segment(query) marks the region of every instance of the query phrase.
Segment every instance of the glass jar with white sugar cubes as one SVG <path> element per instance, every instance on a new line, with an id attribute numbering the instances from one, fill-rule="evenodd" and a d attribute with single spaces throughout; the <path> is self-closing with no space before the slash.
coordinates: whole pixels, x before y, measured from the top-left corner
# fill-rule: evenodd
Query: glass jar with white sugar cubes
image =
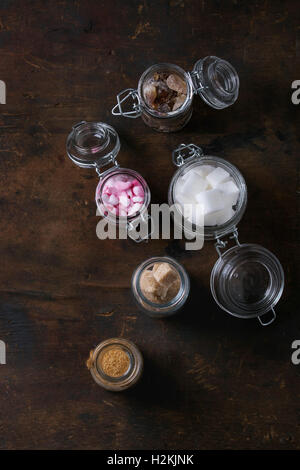
<path id="1" fill-rule="evenodd" d="M 205 156 L 201 148 L 191 144 L 187 145 L 181 144 L 173 153 L 173 162 L 179 168 L 173 177 L 169 187 L 168 202 L 180 215 L 196 228 L 202 229 L 204 224 L 204 238 L 207 240 L 228 234 L 234 229 L 242 217 L 247 204 L 247 189 L 243 176 L 237 168 L 226 160 L 213 156 Z"/>
<path id="2" fill-rule="evenodd" d="M 186 125 L 192 114 L 192 103 L 194 95 L 200 96 L 205 103 L 216 109 L 222 109 L 231 105 L 236 101 L 239 91 L 239 79 L 236 71 L 231 64 L 224 60 L 214 56 L 208 56 L 196 62 L 192 71 L 188 72 L 174 64 L 164 63 L 152 65 L 142 75 L 139 80 L 137 89 L 125 89 L 117 95 L 117 104 L 112 110 L 112 114 L 132 118 L 142 117 L 144 123 L 153 129 L 160 132 L 171 132 L 178 131 Z"/>
<path id="3" fill-rule="evenodd" d="M 173 153 L 173 162 L 179 168 L 172 179 L 169 189 L 169 205 L 173 207 L 180 217 L 174 217 L 174 221 L 182 220 L 181 228 L 186 232 L 185 220 L 187 220 L 194 231 L 204 229 L 204 240 L 215 240 L 215 245 L 219 258 L 212 269 L 210 282 L 211 291 L 215 301 L 223 310 L 232 315 L 243 319 L 257 318 L 263 327 L 270 324 L 276 319 L 274 307 L 281 297 L 284 286 L 284 272 L 278 259 L 269 251 L 265 248 L 254 244 L 240 244 L 238 238 L 237 225 L 244 214 L 247 202 L 247 188 L 243 177 L 238 169 L 230 163 L 218 157 L 204 155 L 202 149 L 192 144 L 187 145 L 181 144 Z M 234 245 L 227 250 L 227 245 L 233 239 Z"/>
<path id="4" fill-rule="evenodd" d="M 83 121 L 74 125 L 67 139 L 67 153 L 70 159 L 78 166 L 84 168 L 94 168 L 100 178 L 96 190 L 96 202 L 100 215 L 107 218 L 109 222 L 124 227 L 130 237 L 131 229 L 135 232 L 136 224 L 141 221 L 148 226 L 148 218 L 147 209 L 150 203 L 151 196 L 149 188 L 143 177 L 138 173 L 132 169 L 124 168 L 120 167 L 116 158 L 120 149 L 120 142 L 117 132 L 110 126 L 104 123 L 98 122 L 89 122 Z M 134 236 L 133 239 L 138 242 L 143 240 Z"/>

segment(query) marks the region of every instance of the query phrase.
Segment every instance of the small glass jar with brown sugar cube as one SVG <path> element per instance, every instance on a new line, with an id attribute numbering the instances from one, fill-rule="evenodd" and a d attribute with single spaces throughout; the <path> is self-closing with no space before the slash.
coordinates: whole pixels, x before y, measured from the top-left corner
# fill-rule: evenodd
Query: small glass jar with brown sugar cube
<path id="1" fill-rule="evenodd" d="M 170 257 L 152 257 L 141 264 L 137 267 L 132 276 L 132 291 L 139 308 L 153 318 L 159 318 L 171 316 L 181 309 L 189 296 L 190 286 L 189 276 L 183 266 L 174 259 Z"/>
<path id="2" fill-rule="evenodd" d="M 91 352 L 86 364 L 92 376 L 97 384 L 110 391 L 123 391 L 135 385 L 141 377 L 143 369 L 143 358 L 141 353 L 135 344 L 126 339 L 120 338 L 112 338 L 102 342 Z"/>

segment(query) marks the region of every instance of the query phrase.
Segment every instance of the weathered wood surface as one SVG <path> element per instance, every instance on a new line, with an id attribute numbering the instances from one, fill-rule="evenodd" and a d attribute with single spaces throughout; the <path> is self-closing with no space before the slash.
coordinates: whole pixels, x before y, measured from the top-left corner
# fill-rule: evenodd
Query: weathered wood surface
<path id="1" fill-rule="evenodd" d="M 0 366 L 0 448 L 63 449 L 138 449 L 219 448 L 286 449 L 300 448 L 300 368 L 291 364 L 291 342 L 300 338 L 300 326 L 296 282 L 298 252 L 296 191 L 297 177 L 296 162 L 299 152 L 299 108 L 291 103 L 291 82 L 300 78 L 300 32 L 299 3 L 295 1 L 143 1 L 103 1 L 63 0 L 58 2 L 2 0 L 0 4 L 0 79 L 7 83 L 7 105 L 0 105 L 0 131 L 1 275 L 0 338 L 7 343 L 7 365 Z M 176 242 L 156 241 L 140 245 L 124 241 L 101 241 L 97 239 L 94 194 L 97 178 L 93 171 L 79 169 L 66 158 L 65 141 L 72 124 L 84 119 L 108 122 L 118 129 L 122 143 L 120 159 L 123 165 L 136 169 L 148 180 L 155 203 L 166 201 L 168 185 L 174 171 L 171 161 L 171 150 L 181 142 L 193 142 L 237 165 L 245 176 L 249 191 L 248 208 L 239 227 L 241 241 L 261 243 L 279 257 L 286 272 L 286 289 L 277 309 L 278 319 L 272 326 L 263 329 L 256 320 L 242 321 L 225 314 L 213 302 L 209 288 L 209 278 L 216 256 L 213 244 L 208 242 L 201 252 L 184 252 Z M 224 111 L 215 111 L 196 99 L 193 118 L 183 132 L 171 135 L 154 134 L 140 119 L 134 121 L 111 117 L 110 113 L 117 92 L 127 87 L 135 87 L 142 72 L 153 63 L 167 61 L 189 70 L 197 59 L 211 54 L 226 58 L 238 69 L 241 83 L 240 98 L 234 106 Z M 152 255 L 170 253 L 184 264 L 192 279 L 192 297 L 182 314 L 172 319 L 155 321 L 138 312 L 130 293 L 130 277 L 137 264 Z M 101 340 L 113 336 L 127 337 L 139 345 L 145 356 L 145 373 L 142 383 L 128 394 L 110 394 L 94 383 L 84 364 L 90 349 Z"/>

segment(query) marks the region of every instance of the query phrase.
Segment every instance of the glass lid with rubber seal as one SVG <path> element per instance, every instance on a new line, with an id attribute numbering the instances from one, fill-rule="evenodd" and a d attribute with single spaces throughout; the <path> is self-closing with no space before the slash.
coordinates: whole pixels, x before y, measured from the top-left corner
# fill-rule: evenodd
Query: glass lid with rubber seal
<path id="1" fill-rule="evenodd" d="M 118 153 L 120 149 L 120 141 L 117 132 L 110 125 L 100 122 L 90 122 L 82 121 L 73 126 L 73 127 L 69 135 L 68 135 L 66 147 L 69 158 L 77 165 L 84 168 L 95 168 L 98 173 L 100 168 L 106 165 L 110 162 L 115 162 Z"/>
<path id="2" fill-rule="evenodd" d="M 230 63 L 223 59 L 213 56 L 208 56 L 199 60 L 198 60 L 194 66 L 191 76 L 194 86 L 195 91 L 208 105 L 216 109 L 222 109 L 232 105 L 237 100 L 239 92 L 239 77 L 234 67 Z"/>

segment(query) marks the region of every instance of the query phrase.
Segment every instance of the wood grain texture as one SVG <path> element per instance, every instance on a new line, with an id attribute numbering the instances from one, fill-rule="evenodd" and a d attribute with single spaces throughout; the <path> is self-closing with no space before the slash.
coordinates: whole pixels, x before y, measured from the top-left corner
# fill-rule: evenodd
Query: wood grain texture
<path id="1" fill-rule="evenodd" d="M 297 161 L 299 154 L 299 108 L 291 103 L 291 82 L 300 78 L 300 9 L 297 1 L 198 1 L 194 0 L 122 1 L 63 0 L 55 2 L 36 0 L 1 0 L 0 5 L 0 78 L 7 84 L 7 104 L 0 107 L 0 260 L 0 338 L 7 343 L 7 365 L 0 367 L 0 449 L 21 449 L 199 449 L 300 449 L 300 368 L 290 362 L 292 340 L 300 338 L 297 283 L 298 242 L 297 215 Z M 123 166 L 134 168 L 145 177 L 151 188 L 153 202 L 166 202 L 169 182 L 174 172 L 170 153 L 181 141 L 202 145 L 206 152 L 226 158 L 241 170 L 248 184 L 249 196 L 248 208 L 239 227 L 241 241 L 261 244 L 276 254 L 282 262 L 286 276 L 286 288 L 277 309 L 278 319 L 271 327 L 261 328 L 257 321 L 238 320 L 221 311 L 212 300 L 209 288 L 209 275 L 217 256 L 212 242 L 199 252 L 184 252 L 178 242 L 156 241 L 139 245 L 126 241 L 97 240 L 94 195 L 97 179 L 95 172 L 78 168 L 66 158 L 65 141 L 72 125 L 81 120 L 107 121 L 119 131 L 122 147 L 119 159 Z M 110 112 L 118 92 L 127 87 L 135 87 L 142 72 L 153 63 L 168 61 L 190 70 L 198 58 L 215 54 L 230 61 L 238 70 L 241 83 L 240 97 L 235 105 L 223 111 L 214 111 L 198 99 L 194 99 L 194 114 L 188 126 L 180 133 L 169 135 L 154 133 L 141 122 L 113 117 Z M 172 319 L 155 321 L 137 311 L 130 292 L 130 278 L 135 267 L 147 257 L 169 253 L 184 264 L 192 279 L 192 295 L 182 313 Z M 141 348 L 145 359 L 145 374 L 139 386 L 125 394 L 112 394 L 98 387 L 84 366 L 89 350 L 103 339 L 114 336 L 128 337 Z"/>

